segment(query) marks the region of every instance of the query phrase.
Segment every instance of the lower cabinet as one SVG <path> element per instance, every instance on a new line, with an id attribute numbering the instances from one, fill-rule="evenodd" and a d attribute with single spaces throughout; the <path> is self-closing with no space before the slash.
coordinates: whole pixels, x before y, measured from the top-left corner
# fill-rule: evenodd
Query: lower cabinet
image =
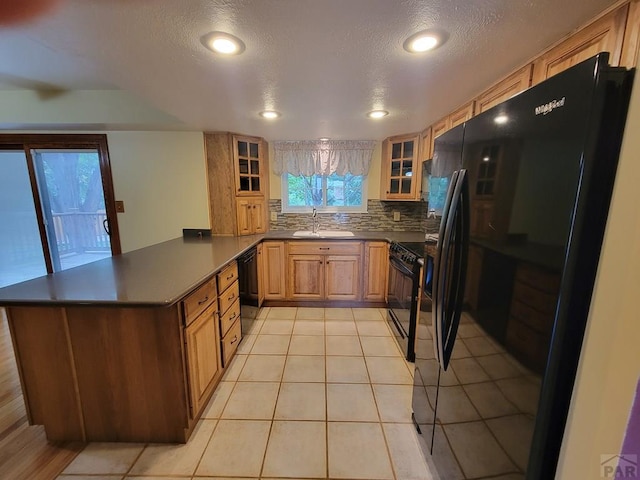
<path id="1" fill-rule="evenodd" d="M 208 395 L 215 386 L 217 377 L 221 374 L 221 359 L 218 346 L 220 342 L 217 320 L 217 305 L 215 302 L 185 329 L 185 338 L 188 370 L 190 402 L 193 416 L 199 412 L 204 402 L 208 401 Z"/>
<path id="2" fill-rule="evenodd" d="M 325 298 L 328 300 L 358 300 L 360 297 L 360 279 L 361 255 L 332 255 L 325 257 L 325 265 L 326 283 Z"/>
<path id="3" fill-rule="evenodd" d="M 324 266 L 325 260 L 323 255 L 295 254 L 287 256 L 288 270 L 288 293 L 287 297 L 290 299 L 304 299 L 321 300 L 325 298 L 325 283 Z"/>
<path id="4" fill-rule="evenodd" d="M 250 198 L 238 198 L 237 203 L 238 235 L 245 235 L 263 233 L 266 231 L 265 213 L 265 202 L 264 198 Z"/>
<path id="5" fill-rule="evenodd" d="M 361 299 L 361 289 L 360 285 L 362 264 L 361 259 L 362 242 L 358 241 L 347 242 L 291 241 L 288 244 L 287 267 L 287 291 L 286 298 L 292 300 L 337 300 L 354 301 Z"/>
<path id="6" fill-rule="evenodd" d="M 363 297 L 363 301 L 385 301 L 388 278 L 388 242 L 365 242 L 364 280 Z"/>
<path id="7" fill-rule="evenodd" d="M 262 274 L 262 279 L 264 286 L 264 296 L 265 300 L 285 300 L 285 294 L 286 261 L 285 256 L 285 241 L 266 241 L 262 243 L 262 254 L 263 256 L 262 263 L 264 267 Z"/>
<path id="8" fill-rule="evenodd" d="M 238 274 L 237 262 L 233 261 L 226 266 L 221 272 L 217 274 L 219 317 L 219 333 L 221 340 L 221 359 L 223 368 L 227 367 L 241 340 L 241 326 Z"/>

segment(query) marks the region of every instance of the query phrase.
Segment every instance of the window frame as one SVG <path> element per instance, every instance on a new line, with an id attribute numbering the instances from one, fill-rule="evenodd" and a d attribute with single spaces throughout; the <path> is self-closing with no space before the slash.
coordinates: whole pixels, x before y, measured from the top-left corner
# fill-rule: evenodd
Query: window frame
<path id="1" fill-rule="evenodd" d="M 326 206 L 327 194 L 327 182 L 328 176 L 324 175 L 319 175 L 322 177 L 323 205 L 319 205 L 315 207 L 318 213 L 368 213 L 368 175 L 360 175 L 362 178 L 362 190 L 361 194 L 362 200 L 362 205 L 358 206 Z M 288 200 L 289 186 L 288 177 L 290 174 L 285 172 L 281 176 L 281 213 L 312 213 L 314 206 L 290 206 Z"/>

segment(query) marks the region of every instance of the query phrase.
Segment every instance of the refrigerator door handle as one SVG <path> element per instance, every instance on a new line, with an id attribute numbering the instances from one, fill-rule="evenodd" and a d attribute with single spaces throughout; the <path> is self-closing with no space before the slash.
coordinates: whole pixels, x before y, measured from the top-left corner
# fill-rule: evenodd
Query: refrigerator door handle
<path id="1" fill-rule="evenodd" d="M 446 267 L 450 240 L 449 229 L 455 190 L 458 179 L 459 171 L 454 171 L 452 175 L 443 211 L 439 232 L 439 238 L 434 267 L 433 290 L 433 309 L 432 322 L 433 330 L 434 352 L 436 359 L 441 366 L 442 364 L 442 335 L 441 328 L 445 305 Z"/>
<path id="2" fill-rule="evenodd" d="M 453 266 L 451 272 L 451 283 L 446 284 L 447 292 L 445 315 L 442 319 L 443 323 L 440 328 L 442 335 L 442 347 L 441 357 L 443 370 L 447 369 L 454 347 L 462 310 L 468 258 L 469 232 L 469 192 L 467 174 L 467 170 L 460 170 L 454 197 L 455 204 L 452 208 L 452 227 L 454 231 L 451 239 L 453 254 Z"/>

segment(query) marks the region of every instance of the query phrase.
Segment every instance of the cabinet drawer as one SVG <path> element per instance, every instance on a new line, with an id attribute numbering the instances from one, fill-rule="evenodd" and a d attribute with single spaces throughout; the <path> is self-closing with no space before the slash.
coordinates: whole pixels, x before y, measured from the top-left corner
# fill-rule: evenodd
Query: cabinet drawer
<path id="1" fill-rule="evenodd" d="M 224 336 L 229 330 L 237 319 L 240 318 L 240 304 L 238 298 L 233 304 L 220 318 L 221 336 Z"/>
<path id="2" fill-rule="evenodd" d="M 194 320 L 210 305 L 216 300 L 216 278 L 213 277 L 207 281 L 186 297 L 183 301 L 185 320 L 185 324 L 188 325 Z"/>
<path id="3" fill-rule="evenodd" d="M 518 281 L 516 281 L 514 286 L 513 299 L 528 305 L 545 314 L 552 315 L 555 313 L 557 298 L 555 294 L 539 290 L 531 286 Z"/>
<path id="4" fill-rule="evenodd" d="M 521 263 L 518 266 L 516 274 L 516 278 L 522 282 L 534 287 L 535 288 L 550 293 L 557 293 L 559 290 L 560 282 L 560 278 L 559 274 L 535 267 L 536 266 Z"/>
<path id="5" fill-rule="evenodd" d="M 217 274 L 218 282 L 218 292 L 221 294 L 237 279 L 238 275 L 237 263 L 234 261 Z"/>
<path id="6" fill-rule="evenodd" d="M 347 242 L 336 242 L 332 241 L 328 242 L 302 241 L 297 241 L 293 242 L 289 242 L 288 248 L 289 246 L 288 254 L 321 254 L 334 255 L 338 254 L 359 255 L 361 251 L 361 242 L 357 241 Z"/>
<path id="7" fill-rule="evenodd" d="M 219 295 L 219 304 L 220 316 L 224 315 L 231 306 L 239 297 L 239 288 L 237 280 L 228 288 Z"/>
<path id="8" fill-rule="evenodd" d="M 239 319 L 238 319 L 223 338 L 222 343 L 222 351 L 223 367 L 226 368 L 233 355 L 234 354 L 241 339 L 241 323 Z"/>
<path id="9" fill-rule="evenodd" d="M 514 299 L 511 306 L 511 315 L 538 332 L 545 334 L 550 334 L 555 316 L 552 314 L 544 313 L 540 312 L 528 305 Z"/>

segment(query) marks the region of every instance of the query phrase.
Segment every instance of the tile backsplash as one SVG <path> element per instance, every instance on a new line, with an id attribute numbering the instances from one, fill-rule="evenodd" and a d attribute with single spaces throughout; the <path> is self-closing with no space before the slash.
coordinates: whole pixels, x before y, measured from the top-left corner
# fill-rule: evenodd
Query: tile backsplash
<path id="1" fill-rule="evenodd" d="M 319 228 L 325 230 L 378 231 L 423 231 L 427 233 L 437 233 L 439 226 L 439 219 L 427 218 L 427 204 L 423 202 L 394 202 L 375 200 L 368 200 L 368 213 L 318 213 Z M 281 199 L 273 199 L 269 201 L 269 212 L 276 212 L 278 217 L 277 221 L 270 221 L 270 230 L 312 230 L 312 219 L 309 213 L 300 214 L 296 213 L 281 213 Z M 400 213 L 400 221 L 394 221 L 393 216 L 395 211 Z"/>

